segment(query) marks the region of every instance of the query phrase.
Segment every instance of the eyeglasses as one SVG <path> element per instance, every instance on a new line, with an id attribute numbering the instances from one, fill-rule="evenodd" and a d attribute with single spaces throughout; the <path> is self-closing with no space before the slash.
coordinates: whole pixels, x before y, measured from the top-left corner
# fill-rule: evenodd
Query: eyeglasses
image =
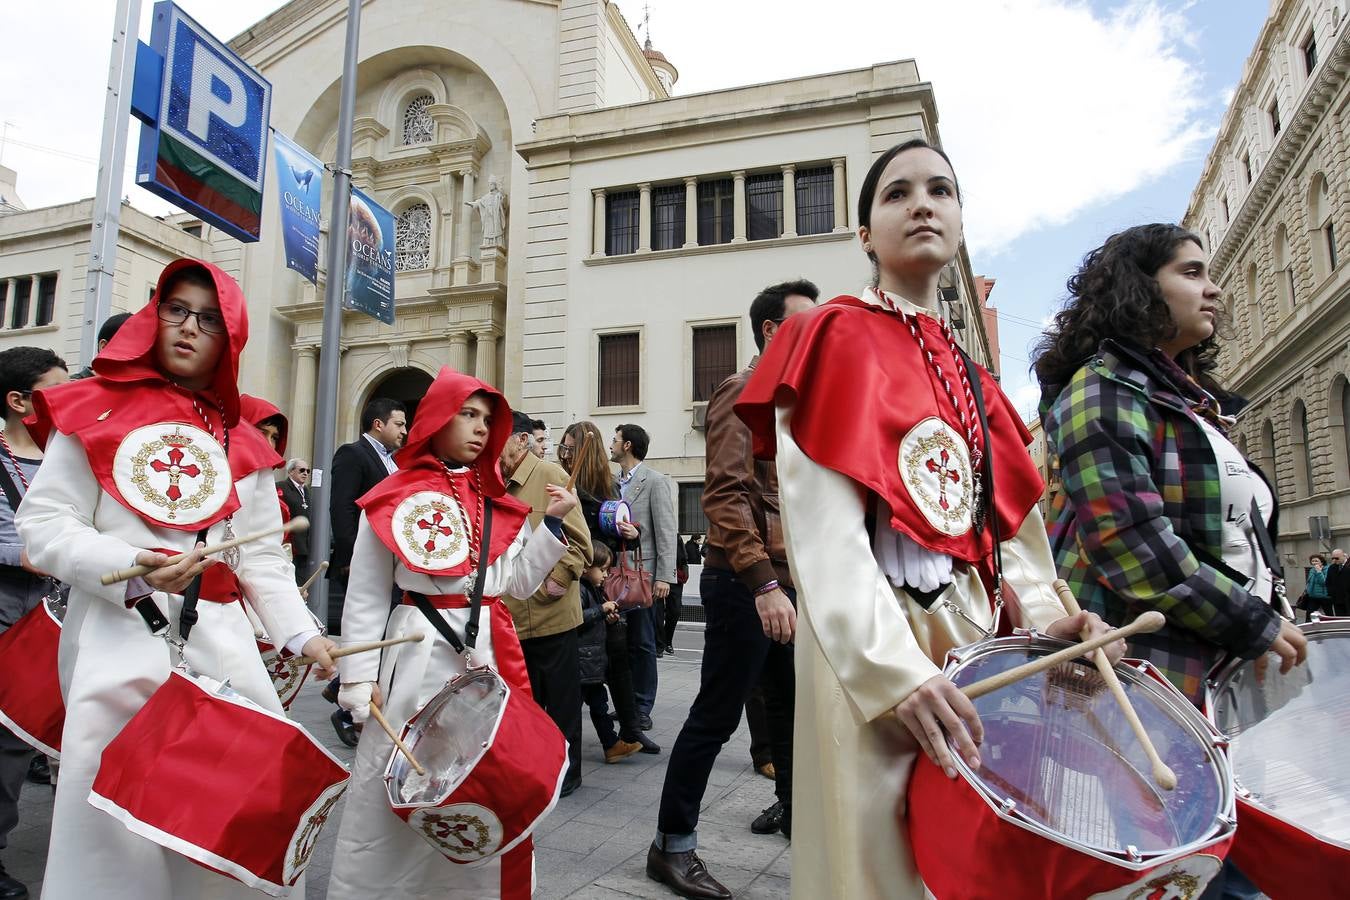
<path id="1" fill-rule="evenodd" d="M 189 317 L 196 317 L 198 325 L 204 332 L 215 334 L 225 334 L 227 329 L 223 315 L 217 310 L 195 311 L 176 303 L 160 304 L 157 310 L 157 316 L 160 321 L 175 325 L 183 325 Z"/>
<path id="2" fill-rule="evenodd" d="M 311 470 L 308 468 L 297 468 L 296 471 L 300 474 L 309 474 Z"/>
<path id="3" fill-rule="evenodd" d="M 574 447 L 569 445 L 558 445 L 557 452 L 560 457 L 570 457 L 574 455 Z"/>

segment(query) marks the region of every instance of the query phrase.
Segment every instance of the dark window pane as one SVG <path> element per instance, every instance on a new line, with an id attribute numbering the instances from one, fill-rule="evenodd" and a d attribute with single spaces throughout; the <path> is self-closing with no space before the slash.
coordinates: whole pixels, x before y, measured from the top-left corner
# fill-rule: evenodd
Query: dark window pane
<path id="1" fill-rule="evenodd" d="M 1278 137 L 1281 131 L 1281 124 L 1278 105 L 1278 101 L 1274 101 L 1271 105 L 1268 110 L 1272 128 L 1273 136 Z"/>
<path id="2" fill-rule="evenodd" d="M 746 183 L 747 235 L 749 240 L 770 239 L 780 237 L 782 233 L 782 172 L 748 176 Z"/>
<path id="3" fill-rule="evenodd" d="M 42 275 L 39 281 L 37 308 L 37 314 L 35 324 L 39 326 L 51 324 L 54 318 L 54 309 L 56 296 L 57 278 L 56 274 Z"/>
<path id="4" fill-rule="evenodd" d="M 718 384 L 736 372 L 736 325 L 730 324 L 693 328 L 693 400 L 697 402 L 708 401 Z"/>
<path id="5" fill-rule="evenodd" d="M 637 190 L 607 195 L 606 200 L 606 255 L 622 255 L 636 252 L 638 244 L 639 224 L 639 196 Z"/>
<path id="6" fill-rule="evenodd" d="M 1323 230 L 1324 232 L 1328 255 L 1329 267 L 1333 270 L 1337 268 L 1338 262 L 1334 225 L 1329 222 Z"/>
<path id="7" fill-rule="evenodd" d="M 600 335 L 599 342 L 598 388 L 598 406 L 636 406 L 639 402 L 639 335 L 635 333 Z"/>
<path id="8" fill-rule="evenodd" d="M 679 505 L 679 515 L 678 530 L 682 533 L 696 533 L 703 534 L 707 532 L 707 519 L 704 514 L 702 505 L 703 483 L 678 483 Z"/>
<path id="9" fill-rule="evenodd" d="M 652 227 L 651 244 L 653 250 L 677 249 L 685 243 L 686 198 L 683 184 L 656 187 L 652 193 Z"/>
<path id="10" fill-rule="evenodd" d="M 733 235 L 734 203 L 734 188 L 732 178 L 698 182 L 698 244 L 703 245 L 730 243 Z"/>
<path id="11" fill-rule="evenodd" d="M 28 326 L 30 303 L 33 279 L 28 277 L 14 280 L 14 290 L 13 311 L 10 326 L 12 328 L 22 328 Z"/>
<path id="12" fill-rule="evenodd" d="M 1311 34 L 1302 48 L 1306 74 L 1310 76 L 1316 67 L 1318 59 L 1315 37 Z"/>
<path id="13" fill-rule="evenodd" d="M 9 298 L 9 280 L 0 280 L 0 327 L 2 327 L 5 320 L 5 313 Z"/>
<path id="14" fill-rule="evenodd" d="M 831 167 L 798 170 L 795 181 L 796 211 L 796 230 L 799 235 L 829 233 L 834 227 L 833 171 Z"/>

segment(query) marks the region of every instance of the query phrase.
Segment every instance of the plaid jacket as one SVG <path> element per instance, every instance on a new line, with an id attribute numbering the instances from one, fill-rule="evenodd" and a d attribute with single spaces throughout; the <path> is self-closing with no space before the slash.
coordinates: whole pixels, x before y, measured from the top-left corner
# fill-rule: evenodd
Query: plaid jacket
<path id="1" fill-rule="evenodd" d="M 1046 433 L 1059 455 L 1063 488 L 1052 505 L 1050 536 L 1058 568 L 1082 605 L 1117 627 L 1150 608 L 1163 612 L 1169 621 L 1161 631 L 1132 639 L 1130 654 L 1153 662 L 1197 705 L 1202 703 L 1205 677 L 1226 651 L 1248 658 L 1260 656 L 1277 637 L 1281 621 L 1272 606 L 1245 590 L 1246 579 L 1222 563 L 1222 508 L 1216 458 L 1196 416 L 1178 388 L 1144 353 L 1108 339 L 1043 411 Z"/>

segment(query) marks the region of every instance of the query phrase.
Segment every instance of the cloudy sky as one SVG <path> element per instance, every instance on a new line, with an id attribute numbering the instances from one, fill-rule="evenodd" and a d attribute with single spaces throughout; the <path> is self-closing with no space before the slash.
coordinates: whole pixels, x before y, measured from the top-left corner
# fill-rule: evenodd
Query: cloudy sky
<path id="1" fill-rule="evenodd" d="M 976 271 L 998 279 L 992 300 L 1001 313 L 1004 386 L 1024 413 L 1032 412 L 1036 392 L 1026 375 L 1031 347 L 1080 257 L 1115 230 L 1145 221 L 1180 219 L 1226 104 L 1269 8 L 1269 0 L 841 0 L 819 5 L 713 0 L 649 0 L 652 40 L 681 71 L 676 93 L 689 93 L 912 58 L 936 92 L 943 143 L 953 158 L 965 196 L 966 236 Z M 19 171 L 19 195 L 32 207 L 93 195 L 111 22 L 111 0 L 45 0 L 7 8 L 7 50 L 0 58 L 0 125 L 5 135 L 0 162 Z M 232 36 L 283 4 L 278 0 L 180 0 L 181 6 L 219 36 Z M 156 213 L 166 208 L 128 180 L 131 202 Z M 640 0 L 619 3 L 630 23 L 640 28 L 644 9 Z M 150 0 L 143 0 L 142 38 L 148 38 Z"/>

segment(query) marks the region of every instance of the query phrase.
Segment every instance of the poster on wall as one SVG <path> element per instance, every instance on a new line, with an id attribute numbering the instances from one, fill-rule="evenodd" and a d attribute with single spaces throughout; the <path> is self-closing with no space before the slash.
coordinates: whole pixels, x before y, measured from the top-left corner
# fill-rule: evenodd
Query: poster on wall
<path id="1" fill-rule="evenodd" d="M 348 229 L 349 257 L 346 277 L 345 308 L 360 311 L 391 325 L 394 321 L 394 290 L 395 220 L 393 215 L 357 188 L 352 188 Z"/>
<path id="2" fill-rule="evenodd" d="M 273 132 L 273 142 L 276 164 L 278 195 L 280 199 L 281 222 L 287 267 L 297 272 L 316 285 L 320 231 L 320 205 L 322 190 L 323 168 L 319 160 L 279 132 Z"/>

